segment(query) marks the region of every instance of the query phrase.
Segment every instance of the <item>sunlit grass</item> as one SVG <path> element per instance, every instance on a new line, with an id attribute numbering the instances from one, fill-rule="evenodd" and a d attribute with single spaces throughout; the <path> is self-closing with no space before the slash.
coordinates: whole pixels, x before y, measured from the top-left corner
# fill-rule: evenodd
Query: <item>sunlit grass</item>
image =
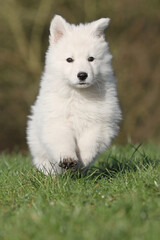
<path id="1" fill-rule="evenodd" d="M 128 145 L 126 147 L 114 146 L 104 154 L 100 158 L 85 176 L 75 175 L 68 173 L 56 177 L 54 180 L 52 176 L 45 176 L 41 173 L 32 167 L 29 156 L 25 156 L 18 154 L 9 155 L 3 153 L 0 157 L 0 239 L 10 240 L 29 239 L 45 240 L 56 239 L 65 239 L 69 240 L 74 239 L 90 239 L 94 240 L 101 239 L 149 239 L 159 240 L 160 228 L 159 229 L 160 216 L 160 149 L 153 144 L 132 146 Z"/>

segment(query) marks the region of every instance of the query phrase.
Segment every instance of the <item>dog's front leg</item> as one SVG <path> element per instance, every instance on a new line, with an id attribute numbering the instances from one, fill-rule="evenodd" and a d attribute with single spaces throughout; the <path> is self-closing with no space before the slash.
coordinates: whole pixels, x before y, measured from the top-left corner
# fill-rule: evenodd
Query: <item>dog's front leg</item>
<path id="1" fill-rule="evenodd" d="M 65 170 L 70 169 L 74 171 L 75 170 L 79 167 L 79 163 L 76 152 L 76 147 L 74 135 L 72 130 L 67 126 L 66 127 L 63 123 L 61 124 L 55 124 L 51 126 L 50 128 L 48 124 L 47 127 L 43 133 L 43 142 L 44 146 L 46 149 L 48 154 L 52 160 L 54 165 L 55 163 L 59 169 L 59 167 L 63 170 Z"/>
<path id="2" fill-rule="evenodd" d="M 83 133 L 78 141 L 78 145 L 80 158 L 84 166 L 88 166 L 92 163 L 93 163 L 96 158 L 98 155 L 99 154 L 106 150 L 110 143 L 110 138 L 107 134 L 107 132 L 103 131 L 102 127 L 100 126 L 92 126 L 92 127 L 88 129 Z"/>

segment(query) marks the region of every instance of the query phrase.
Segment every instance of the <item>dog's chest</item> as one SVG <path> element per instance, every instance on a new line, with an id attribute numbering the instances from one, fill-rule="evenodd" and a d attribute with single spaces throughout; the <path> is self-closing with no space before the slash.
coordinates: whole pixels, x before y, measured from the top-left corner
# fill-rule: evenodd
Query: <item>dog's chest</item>
<path id="1" fill-rule="evenodd" d="M 71 98 L 66 105 L 65 111 L 64 112 L 64 116 L 67 122 L 71 124 L 72 126 L 76 128 L 78 127 L 82 128 L 95 123 L 99 121 L 101 117 L 101 112 L 100 105 L 95 101 L 89 101 L 85 99 L 75 99 Z"/>

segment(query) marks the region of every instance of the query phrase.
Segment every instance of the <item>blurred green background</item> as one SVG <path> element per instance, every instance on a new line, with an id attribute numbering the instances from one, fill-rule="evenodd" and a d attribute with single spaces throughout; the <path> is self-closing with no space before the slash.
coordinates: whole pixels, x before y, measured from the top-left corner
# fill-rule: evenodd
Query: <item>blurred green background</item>
<path id="1" fill-rule="evenodd" d="M 134 143 L 136 142 L 149 141 L 160 142 L 160 109 L 159 105 L 160 101 L 160 0 L 154 0 L 75 0 L 0 0 L 0 150 L 12 150 L 16 148 L 23 150 L 27 149 L 25 137 L 25 132 L 27 117 L 30 110 L 30 106 L 34 101 L 38 91 L 40 77 L 43 69 L 45 54 L 48 46 L 49 24 L 54 14 L 59 14 L 66 18 L 69 22 L 76 23 L 90 21 L 103 17 L 111 17 L 110 28 L 105 32 L 113 55 L 113 63 L 116 75 L 118 79 L 118 90 L 124 119 L 121 125 L 121 130 L 117 142 L 120 143 L 125 143 L 129 140 Z"/>

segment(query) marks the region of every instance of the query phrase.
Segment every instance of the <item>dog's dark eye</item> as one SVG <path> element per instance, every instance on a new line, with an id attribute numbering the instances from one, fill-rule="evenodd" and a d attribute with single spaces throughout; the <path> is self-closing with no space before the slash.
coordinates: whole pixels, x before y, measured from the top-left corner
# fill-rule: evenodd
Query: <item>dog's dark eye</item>
<path id="1" fill-rule="evenodd" d="M 70 63 L 74 61 L 72 58 L 67 58 L 66 61 Z"/>
<path id="2" fill-rule="evenodd" d="M 94 61 L 94 57 L 89 57 L 88 60 L 90 62 Z"/>

